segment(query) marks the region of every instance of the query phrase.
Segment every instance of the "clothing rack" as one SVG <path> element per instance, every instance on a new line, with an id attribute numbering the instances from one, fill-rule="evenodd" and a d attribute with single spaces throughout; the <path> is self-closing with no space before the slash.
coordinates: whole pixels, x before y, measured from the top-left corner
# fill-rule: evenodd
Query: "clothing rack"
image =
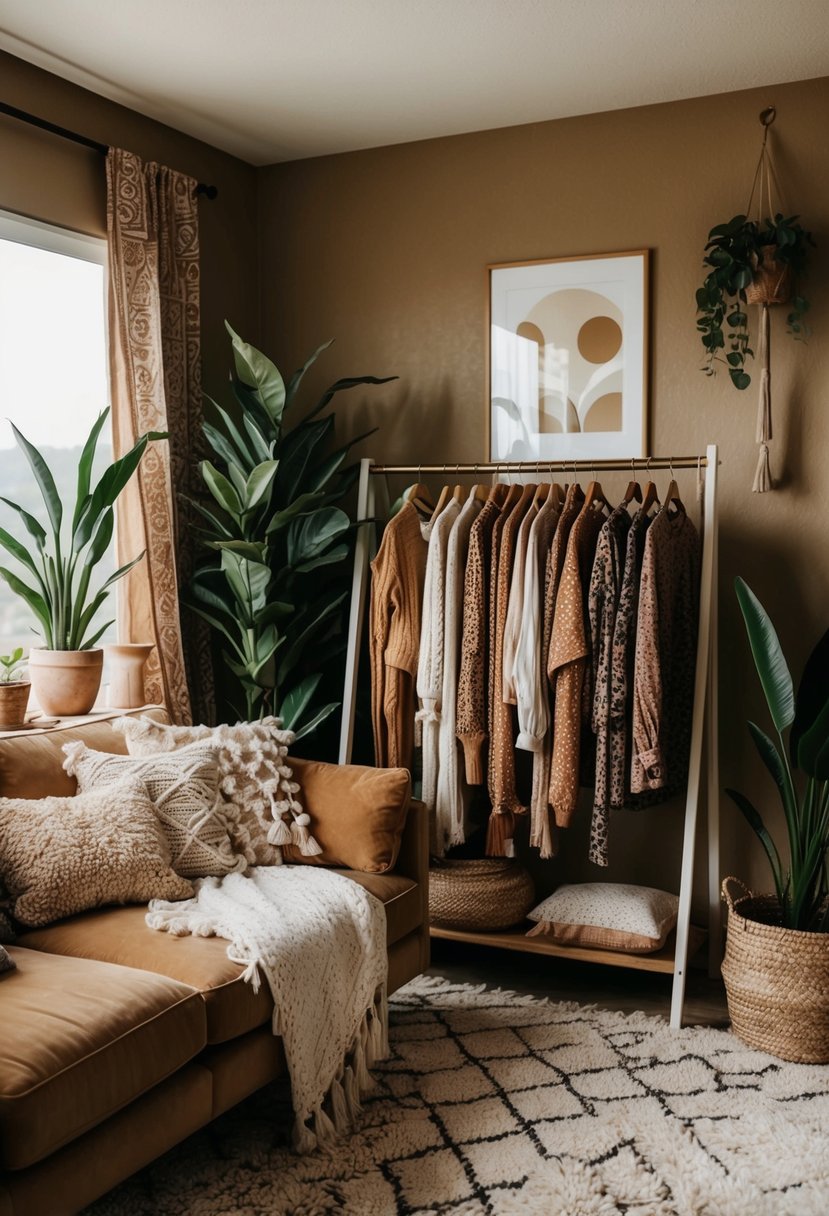
<path id="1" fill-rule="evenodd" d="M 527 479 L 555 473 L 575 476 L 611 472 L 631 474 L 694 469 L 705 476 L 702 510 L 702 547 L 699 617 L 689 768 L 685 806 L 678 916 L 674 944 L 653 955 L 633 955 L 604 950 L 589 950 L 557 945 L 542 937 L 528 938 L 522 933 L 480 933 L 433 929 L 433 936 L 498 947 L 673 974 L 670 1027 L 681 1027 L 688 960 L 703 940 L 690 922 L 700 797 L 703 786 L 703 751 L 707 751 L 708 955 L 710 975 L 718 974 L 721 942 L 719 831 L 719 772 L 717 726 L 717 586 L 718 530 L 717 510 L 718 446 L 708 445 L 704 454 L 642 458 L 634 460 L 499 461 L 468 464 L 376 464 L 369 458 L 361 460 L 358 484 L 357 519 L 360 523 L 376 516 L 375 477 L 395 474 L 496 475 L 520 473 Z M 341 765 L 351 762 L 360 649 L 375 531 L 367 527 L 357 528 L 351 595 L 339 759 Z"/>

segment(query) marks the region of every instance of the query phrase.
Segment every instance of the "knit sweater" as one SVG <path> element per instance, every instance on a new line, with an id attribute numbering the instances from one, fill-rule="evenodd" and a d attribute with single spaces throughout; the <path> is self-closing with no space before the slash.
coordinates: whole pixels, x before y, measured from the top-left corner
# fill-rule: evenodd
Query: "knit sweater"
<path id="1" fill-rule="evenodd" d="M 379 767 L 403 767 L 411 769 L 414 740 L 415 685 L 420 643 L 422 598 L 427 552 L 424 527 L 414 506 L 407 501 L 386 527 L 378 553 L 371 565 L 372 577 L 370 608 L 370 648 L 372 717 L 376 762 Z"/>

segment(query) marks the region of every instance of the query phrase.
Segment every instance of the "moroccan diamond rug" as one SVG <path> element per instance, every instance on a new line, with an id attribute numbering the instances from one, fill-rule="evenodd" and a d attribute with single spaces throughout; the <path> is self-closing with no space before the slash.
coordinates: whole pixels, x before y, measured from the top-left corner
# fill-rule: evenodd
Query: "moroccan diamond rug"
<path id="1" fill-rule="evenodd" d="M 261 1092 L 88 1209 L 88 1216 L 326 1216 L 343 1213 L 359 1216 L 526 1216 L 614 1216 L 825 1216 L 829 1211 L 829 1068 L 787 1064 L 745 1047 L 727 1031 L 699 1028 L 672 1033 L 661 1019 L 609 1012 L 421 977 L 393 996 L 391 1006 L 392 1057 L 378 1072 L 377 1095 L 366 1102 L 360 1131 L 334 1150 L 299 1159 L 288 1152 L 275 1130 L 275 1086 Z M 276 1111 L 283 1128 L 291 1122 L 284 1106 Z"/>

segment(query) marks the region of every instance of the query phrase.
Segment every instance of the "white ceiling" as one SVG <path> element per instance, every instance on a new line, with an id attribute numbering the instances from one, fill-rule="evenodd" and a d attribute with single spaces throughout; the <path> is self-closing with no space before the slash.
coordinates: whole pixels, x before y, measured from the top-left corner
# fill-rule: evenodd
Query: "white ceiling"
<path id="1" fill-rule="evenodd" d="M 0 47 L 90 89 L 257 164 L 293 159 L 829 75 L 829 5 L 826 0 L 107 0 L 1 0 Z"/>

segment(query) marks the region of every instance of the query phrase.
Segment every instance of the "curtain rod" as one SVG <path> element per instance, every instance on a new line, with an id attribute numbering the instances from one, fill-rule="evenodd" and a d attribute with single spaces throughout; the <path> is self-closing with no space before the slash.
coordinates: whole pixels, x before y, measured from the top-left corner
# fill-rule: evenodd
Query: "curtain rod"
<path id="1" fill-rule="evenodd" d="M 10 105 L 4 102 L 0 102 L 0 113 L 41 129 L 105 155 L 109 152 L 109 145 L 99 142 Z M 214 200 L 218 194 L 218 187 L 198 182 L 195 190 L 196 195 L 204 195 L 207 199 Z"/>
<path id="2" fill-rule="evenodd" d="M 468 464 L 407 464 L 403 465 L 381 464 L 372 464 L 369 470 L 370 474 L 437 474 L 456 474 L 490 473 L 568 471 L 617 471 L 631 473 L 646 473 L 653 470 L 666 470 L 706 468 L 708 464 L 707 455 L 683 456 L 646 457 L 624 460 L 578 460 L 505 462 L 487 462 Z"/>

